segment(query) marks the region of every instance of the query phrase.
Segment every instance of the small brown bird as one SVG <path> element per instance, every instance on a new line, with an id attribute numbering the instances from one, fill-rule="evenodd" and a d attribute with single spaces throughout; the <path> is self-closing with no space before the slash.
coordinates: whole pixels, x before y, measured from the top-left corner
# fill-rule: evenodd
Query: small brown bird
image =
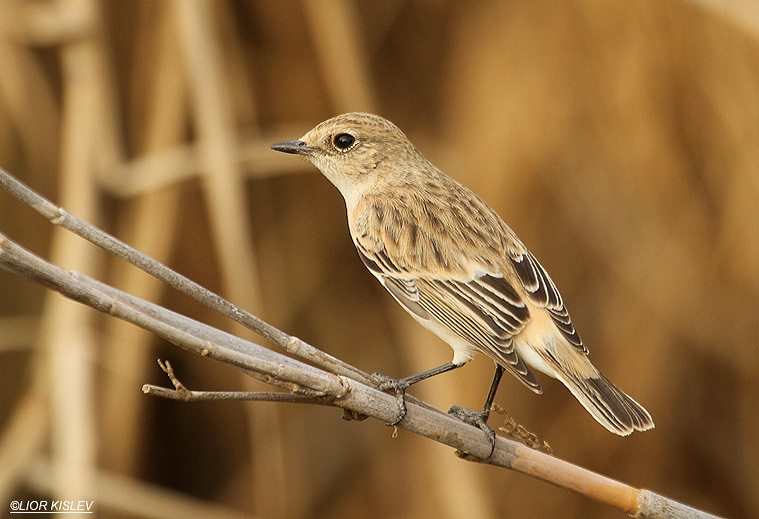
<path id="1" fill-rule="evenodd" d="M 588 359 L 588 351 L 575 329 L 561 297 L 550 276 L 501 218 L 474 193 L 450 178 L 425 159 L 398 127 L 384 118 L 366 113 L 347 113 L 322 122 L 298 140 L 271 145 L 273 150 L 305 156 L 339 189 L 346 203 L 350 234 L 364 264 L 411 316 L 450 345 L 454 352 L 452 361 L 428 371 L 397 380 L 376 374 L 381 390 L 394 389 L 399 399 L 399 423 L 405 415 L 404 389 L 417 382 L 464 365 L 477 353 L 487 354 L 496 363 L 496 372 L 483 411 L 476 412 L 453 406 L 451 413 L 484 429 L 494 447 L 495 434 L 486 422 L 502 374 L 505 369 L 537 394 L 543 392 L 530 367 L 561 381 L 600 424 L 619 436 L 655 427 L 650 415 L 643 407 L 608 380 Z"/>

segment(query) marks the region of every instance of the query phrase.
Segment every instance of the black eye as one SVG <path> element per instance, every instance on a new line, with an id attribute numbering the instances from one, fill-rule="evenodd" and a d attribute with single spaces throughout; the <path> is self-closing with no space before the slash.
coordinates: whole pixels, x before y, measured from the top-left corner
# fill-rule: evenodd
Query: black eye
<path id="1" fill-rule="evenodd" d="M 351 135 L 347 133 L 341 133 L 334 136 L 333 143 L 337 149 L 343 151 L 347 151 L 352 147 L 355 142 L 355 138 Z"/>

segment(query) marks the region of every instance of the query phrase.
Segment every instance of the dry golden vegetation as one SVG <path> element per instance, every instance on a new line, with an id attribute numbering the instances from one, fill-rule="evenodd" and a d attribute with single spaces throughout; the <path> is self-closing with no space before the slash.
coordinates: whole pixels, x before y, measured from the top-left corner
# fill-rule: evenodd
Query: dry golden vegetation
<path id="1" fill-rule="evenodd" d="M 546 393 L 537 397 L 512 379 L 504 380 L 495 402 L 551 445 L 555 456 L 724 516 L 759 516 L 759 125 L 759 12 L 749 1 L 727 11 L 712 11 L 711 2 L 669 1 L 514 0 L 505 2 L 195 1 L 3 0 L 0 9 L 0 165 L 52 200 L 283 329 L 366 371 L 401 377 L 449 361 L 450 349 L 404 314 L 362 266 L 348 238 L 340 195 L 309 164 L 268 151 L 268 144 L 300 136 L 321 120 L 345 111 L 374 111 L 396 122 L 433 163 L 477 192 L 504 217 L 552 274 L 598 367 L 653 414 L 656 430 L 621 439 L 597 425 L 559 383 L 540 378 Z M 0 271 L 0 514 L 10 500 L 53 495 L 68 499 L 95 499 L 100 517 L 621 517 L 620 513 L 521 475 L 458 460 L 449 449 L 401 431 L 398 437 L 377 421 L 345 422 L 334 408 L 272 403 L 180 403 L 143 396 L 142 383 L 166 383 L 154 359 L 169 358 L 182 382 L 194 389 L 261 388 L 229 369 L 187 354 L 130 325 L 109 318 Z M 59 230 L 0 192 L 0 232 L 65 268 L 84 272 L 124 290 L 250 338 L 250 334 L 82 241 Z M 492 363 L 482 357 L 463 369 L 423 382 L 410 392 L 437 406 L 480 406 L 490 383 Z"/>

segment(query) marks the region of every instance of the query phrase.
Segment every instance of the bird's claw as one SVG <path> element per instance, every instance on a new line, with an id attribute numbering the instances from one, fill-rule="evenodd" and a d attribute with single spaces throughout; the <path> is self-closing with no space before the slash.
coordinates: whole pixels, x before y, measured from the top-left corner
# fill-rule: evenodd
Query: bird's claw
<path id="1" fill-rule="evenodd" d="M 489 459 L 492 455 L 495 448 L 496 434 L 494 430 L 486 423 L 490 412 L 485 410 L 477 412 L 469 409 L 457 406 L 452 406 L 447 413 L 464 422 L 479 428 L 488 435 L 491 448 L 489 454 L 483 459 Z"/>
<path id="2" fill-rule="evenodd" d="M 407 411 L 405 400 L 405 391 L 409 384 L 403 384 L 402 380 L 395 379 L 379 373 L 374 373 L 371 378 L 377 382 L 377 388 L 381 391 L 393 390 L 395 392 L 399 410 L 398 418 L 393 423 L 385 423 L 389 426 L 394 426 L 401 422 L 405 418 Z"/>

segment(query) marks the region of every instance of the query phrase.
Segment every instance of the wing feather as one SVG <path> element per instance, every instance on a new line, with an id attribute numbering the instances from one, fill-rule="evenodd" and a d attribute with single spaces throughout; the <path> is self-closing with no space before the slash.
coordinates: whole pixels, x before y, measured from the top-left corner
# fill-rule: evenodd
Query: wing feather
<path id="1" fill-rule="evenodd" d="M 419 293 L 414 280 L 404 280 L 387 276 L 379 278 L 383 285 L 405 309 L 422 320 L 430 320 L 430 315 L 420 303 Z"/>
<path id="2" fill-rule="evenodd" d="M 434 320 L 480 351 L 488 355 L 511 372 L 526 385 L 536 392 L 541 392 L 539 384 L 524 362 L 515 351 L 512 337 L 521 331 L 529 321 L 530 312 L 514 288 L 504 279 L 486 274 L 469 281 L 431 279 L 426 277 L 412 277 L 390 260 L 384 250 L 371 251 L 356 241 L 356 247 L 363 262 L 400 304 L 410 313 L 423 322 Z"/>
<path id="3" fill-rule="evenodd" d="M 575 328 L 558 290 L 547 272 L 532 254 L 526 250 L 510 253 L 509 258 L 523 286 L 527 292 L 531 302 L 546 309 L 560 333 L 580 352 L 587 354 L 588 350 Z"/>
<path id="4" fill-rule="evenodd" d="M 520 323 L 516 330 L 510 322 L 499 314 L 507 315 L 504 306 L 499 308 L 480 296 L 471 286 L 479 284 L 477 280 L 466 283 L 449 280 L 445 281 L 420 278 L 415 280 L 420 296 L 420 305 L 453 332 L 495 360 L 531 389 L 537 392 L 541 391 L 539 384 L 532 373 L 515 350 L 512 337 L 529 322 L 529 311 L 524 321 L 518 321 L 514 315 L 510 317 Z"/>

